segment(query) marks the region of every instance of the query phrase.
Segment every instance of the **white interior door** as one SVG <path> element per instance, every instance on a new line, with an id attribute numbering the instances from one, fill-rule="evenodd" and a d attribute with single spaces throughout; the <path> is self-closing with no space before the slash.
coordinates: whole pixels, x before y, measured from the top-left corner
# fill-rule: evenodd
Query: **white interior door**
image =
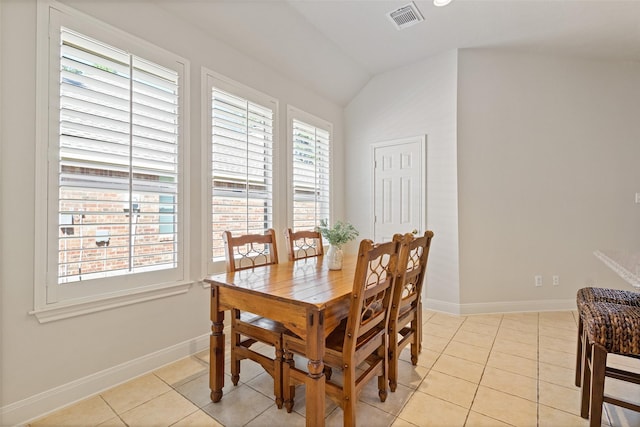
<path id="1" fill-rule="evenodd" d="M 374 201 L 374 241 L 379 242 L 390 241 L 394 233 L 403 233 L 412 232 L 416 234 L 422 233 L 426 223 L 425 217 L 426 207 L 426 137 L 422 136 L 374 144 L 373 149 Z"/>

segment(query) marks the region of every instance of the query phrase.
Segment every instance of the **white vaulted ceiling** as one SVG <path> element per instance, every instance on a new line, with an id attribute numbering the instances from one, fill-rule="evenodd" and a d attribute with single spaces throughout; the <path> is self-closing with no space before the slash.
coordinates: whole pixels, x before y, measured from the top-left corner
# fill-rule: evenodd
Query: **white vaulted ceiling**
<path id="1" fill-rule="evenodd" d="M 399 32 L 385 14 L 410 2 L 390 0 L 238 0 L 228 1 L 184 0 L 157 0 L 156 4 L 292 79 L 341 105 L 346 105 L 373 75 L 411 64 L 443 51 L 460 48 L 510 48 L 536 53 L 576 56 L 595 59 L 640 61 L 640 0 L 454 0 L 447 7 L 435 7 L 431 0 L 414 1 L 426 20 Z"/>

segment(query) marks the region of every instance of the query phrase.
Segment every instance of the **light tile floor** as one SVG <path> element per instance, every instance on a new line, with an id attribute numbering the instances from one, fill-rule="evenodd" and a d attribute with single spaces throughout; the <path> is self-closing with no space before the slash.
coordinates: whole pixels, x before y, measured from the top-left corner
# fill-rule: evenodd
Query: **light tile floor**
<path id="1" fill-rule="evenodd" d="M 588 421 L 579 417 L 580 391 L 573 385 L 577 326 L 575 311 L 456 316 L 424 311 L 423 349 L 417 366 L 411 366 L 407 348 L 401 356 L 399 386 L 383 403 L 378 400 L 376 381 L 372 381 L 364 390 L 357 407 L 358 426 L 410 426 L 588 426 Z M 272 396 L 272 380 L 258 365 L 248 361 L 242 361 L 241 381 L 236 388 L 226 375 L 223 400 L 215 404 L 210 401 L 208 381 L 209 355 L 203 352 L 174 363 L 35 421 L 30 426 L 292 426 L 305 426 L 304 388 L 298 388 L 293 414 L 277 409 Z M 625 427 L 640 426 L 640 414 L 607 404 L 602 421 L 602 426 Z M 607 392 L 627 398 L 640 397 L 640 386 L 607 379 Z M 326 426 L 342 426 L 342 410 L 327 398 L 326 411 Z M 611 358 L 612 362 L 640 370 L 640 361 L 626 358 Z"/>

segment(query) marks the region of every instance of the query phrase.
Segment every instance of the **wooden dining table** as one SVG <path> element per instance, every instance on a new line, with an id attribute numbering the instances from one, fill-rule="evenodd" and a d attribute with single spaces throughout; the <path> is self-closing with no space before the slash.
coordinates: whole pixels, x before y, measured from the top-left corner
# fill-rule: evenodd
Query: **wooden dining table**
<path id="1" fill-rule="evenodd" d="M 204 281 L 211 285 L 211 303 L 210 314 L 212 325 L 210 341 L 210 378 L 211 400 L 216 403 L 222 399 L 224 382 L 225 350 L 224 323 L 225 311 L 236 308 L 281 322 L 285 327 L 305 340 L 309 374 L 306 383 L 306 426 L 324 426 L 325 390 L 324 365 L 325 339 L 348 315 L 356 263 L 356 255 L 345 256 L 343 270 L 329 270 L 327 260 L 322 257 L 307 258 L 289 262 L 209 276 Z"/>

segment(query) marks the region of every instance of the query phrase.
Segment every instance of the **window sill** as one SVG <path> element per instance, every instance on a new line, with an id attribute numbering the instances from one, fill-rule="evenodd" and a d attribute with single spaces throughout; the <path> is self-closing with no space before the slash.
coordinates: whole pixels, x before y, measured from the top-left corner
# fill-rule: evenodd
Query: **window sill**
<path id="1" fill-rule="evenodd" d="M 30 315 L 34 315 L 40 323 L 46 323 L 69 318 L 139 303 L 186 293 L 194 282 L 179 282 L 166 285 L 154 286 L 136 290 L 132 290 L 125 293 L 104 295 L 96 298 L 79 300 L 68 302 L 49 304 L 45 307 L 35 309 L 29 312 Z"/>

